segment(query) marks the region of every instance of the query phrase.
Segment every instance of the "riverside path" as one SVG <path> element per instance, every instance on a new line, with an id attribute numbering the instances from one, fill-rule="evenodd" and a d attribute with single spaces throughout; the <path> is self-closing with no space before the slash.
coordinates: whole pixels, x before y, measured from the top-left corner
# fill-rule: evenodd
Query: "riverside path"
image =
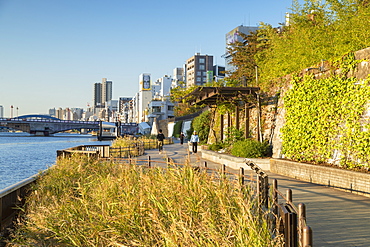
<path id="1" fill-rule="evenodd" d="M 293 191 L 293 202 L 297 205 L 302 202 L 306 205 L 307 217 L 307 224 L 313 229 L 313 246 L 318 247 L 355 247 L 370 246 L 370 198 L 338 190 L 324 186 L 301 181 L 276 174 L 267 171 L 271 184 L 273 177 L 278 180 L 279 190 L 283 192 L 289 188 Z M 157 150 L 146 150 L 145 156 L 150 156 L 152 161 L 163 161 L 167 156 L 178 163 L 184 163 L 188 157 L 188 146 L 185 142 L 183 146 L 175 141 L 175 144 L 164 146 L 164 152 L 160 155 Z M 220 164 L 215 163 L 201 158 L 201 150 L 196 154 L 190 154 L 191 164 L 202 166 L 206 161 L 209 168 L 220 168 Z"/>

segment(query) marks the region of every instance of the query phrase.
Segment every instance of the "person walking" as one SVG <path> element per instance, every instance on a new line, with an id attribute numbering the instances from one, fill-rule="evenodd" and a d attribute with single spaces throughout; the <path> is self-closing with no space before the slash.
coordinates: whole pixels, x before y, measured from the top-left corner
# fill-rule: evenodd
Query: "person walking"
<path id="1" fill-rule="evenodd" d="M 159 153 L 161 153 L 163 149 L 163 141 L 165 138 L 164 133 L 163 135 L 162 129 L 159 129 L 159 133 L 157 134 L 158 146 Z"/>
<path id="2" fill-rule="evenodd" d="M 180 144 L 183 145 L 184 140 L 185 136 L 183 132 L 181 132 L 180 137 Z"/>
<path id="3" fill-rule="evenodd" d="M 197 153 L 197 146 L 199 142 L 199 136 L 198 136 L 196 131 L 194 131 L 192 137 L 191 135 L 190 141 L 192 144 L 192 149 L 193 153 Z"/>

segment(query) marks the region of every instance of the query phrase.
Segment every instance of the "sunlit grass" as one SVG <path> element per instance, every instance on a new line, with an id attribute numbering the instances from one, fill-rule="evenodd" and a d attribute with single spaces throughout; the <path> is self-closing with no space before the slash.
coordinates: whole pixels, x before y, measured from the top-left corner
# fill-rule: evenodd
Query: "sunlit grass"
<path id="1" fill-rule="evenodd" d="M 40 178 L 26 204 L 24 221 L 14 233 L 14 237 L 9 246 L 265 246 L 277 246 L 268 230 L 268 223 L 265 218 L 258 215 L 256 203 L 248 194 L 248 189 L 226 180 L 216 180 L 203 172 L 197 172 L 188 165 L 181 168 L 174 167 L 166 169 L 145 167 L 94 160 L 76 156 L 71 159 L 61 159 L 45 175 Z"/>

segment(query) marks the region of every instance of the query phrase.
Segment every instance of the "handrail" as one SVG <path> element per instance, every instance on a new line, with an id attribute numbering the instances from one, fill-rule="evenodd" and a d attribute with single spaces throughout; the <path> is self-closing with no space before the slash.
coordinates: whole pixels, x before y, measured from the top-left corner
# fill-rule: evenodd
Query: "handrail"
<path id="1" fill-rule="evenodd" d="M 0 230 L 1 236 L 8 235 L 7 229 L 13 226 L 13 222 L 19 211 L 19 206 L 23 205 L 25 196 L 27 195 L 29 186 L 36 181 L 38 177 L 38 173 L 32 176 L 19 182 L 0 190 Z"/>
<path id="2" fill-rule="evenodd" d="M 312 229 L 307 225 L 306 218 L 306 211 L 305 206 L 302 202 L 297 207 L 293 202 L 291 189 L 287 189 L 286 195 L 279 191 L 277 185 L 277 181 L 275 178 L 273 181 L 271 204 L 269 206 L 268 199 L 270 196 L 270 188 L 267 174 L 259 167 L 251 161 L 245 158 L 245 163 L 257 174 L 256 185 L 257 194 L 259 201 L 260 208 L 268 212 L 272 210 L 273 215 L 275 216 L 275 220 L 272 231 L 276 231 L 284 236 L 285 246 L 293 247 L 300 246 L 305 247 L 312 246 Z M 278 197 L 279 196 L 283 199 L 284 203 L 279 204 Z M 279 222 L 283 222 L 283 224 L 278 224 Z"/>
<path id="3" fill-rule="evenodd" d="M 304 204 L 299 204 L 297 209 L 292 200 L 292 193 L 289 188 L 286 196 L 277 189 L 277 180 L 273 179 L 273 188 L 271 190 L 268 180 L 268 175 L 258 166 L 250 160 L 245 160 L 246 164 L 256 173 L 256 180 L 252 175 L 250 178 L 244 175 L 244 168 L 240 168 L 239 176 L 234 173 L 226 171 L 226 164 L 221 165 L 221 170 L 208 168 L 206 161 L 203 168 L 198 166 L 193 169 L 197 170 L 204 169 L 208 171 L 214 171 L 220 174 L 219 179 L 227 175 L 231 175 L 239 178 L 239 182 L 243 185 L 245 179 L 256 183 L 256 192 L 259 208 L 268 214 L 265 216 L 273 214 L 275 221 L 272 226 L 271 233 L 277 232 L 279 234 L 283 234 L 285 241 L 285 246 L 293 247 L 298 246 L 308 247 L 312 245 L 312 229 L 307 225 L 306 218 L 306 210 Z M 179 166 L 184 165 L 176 163 L 168 157 L 166 161 L 152 161 L 149 155 L 148 160 L 137 159 L 133 159 L 134 153 L 130 151 L 128 156 L 124 157 L 121 155 L 117 156 L 113 155 L 115 148 L 112 148 L 108 145 L 82 145 L 79 146 L 57 151 L 58 157 L 62 156 L 67 157 L 74 153 L 83 153 L 94 157 L 113 160 L 116 159 L 123 160 L 127 159 L 130 164 L 140 162 L 150 168 L 153 163 L 167 164 L 167 168 L 170 164 Z M 1 212 L 2 218 L 0 224 L 0 231 L 5 229 L 5 225 L 9 226 L 9 219 L 13 218 L 16 212 L 14 205 L 19 205 L 18 198 L 25 198 L 19 195 L 25 193 L 22 191 L 37 179 L 36 175 L 28 179 L 22 181 L 1 191 L 0 192 L 0 204 L 4 206 L 3 200 L 8 195 L 15 192 L 17 196 L 13 196 L 10 204 L 14 211 L 9 213 L 9 204 L 6 210 Z M 135 156 L 144 155 L 144 142 L 136 143 L 134 151 L 138 151 Z M 279 205 L 278 196 L 284 199 L 284 203 Z M 272 191 L 272 197 L 269 196 Z"/>

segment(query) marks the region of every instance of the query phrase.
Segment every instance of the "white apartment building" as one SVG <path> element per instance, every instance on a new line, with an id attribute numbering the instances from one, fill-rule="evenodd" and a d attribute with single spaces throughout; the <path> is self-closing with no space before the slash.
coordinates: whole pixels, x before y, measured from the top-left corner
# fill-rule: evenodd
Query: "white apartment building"
<path id="1" fill-rule="evenodd" d="M 136 96 L 136 123 L 147 122 L 148 120 L 147 118 L 148 104 L 152 99 L 152 91 L 151 78 L 151 74 L 147 73 L 144 73 L 139 75 L 139 91 L 137 95 Z"/>
<path id="2" fill-rule="evenodd" d="M 173 75 L 171 88 L 175 88 L 179 86 L 185 87 L 185 83 L 186 79 L 185 74 L 185 66 L 184 64 L 184 68 L 175 68 L 173 71 Z"/>
<path id="3" fill-rule="evenodd" d="M 174 104 L 170 102 L 169 98 L 170 94 L 170 90 L 172 82 L 171 76 L 166 75 L 158 79 L 153 83 L 151 81 L 151 74 L 147 73 L 144 73 L 139 76 L 139 92 L 132 99 L 129 104 L 130 107 L 127 112 L 127 116 L 126 121 L 139 123 L 146 122 L 152 123 L 155 119 L 160 120 L 175 116 L 174 115 Z"/>

